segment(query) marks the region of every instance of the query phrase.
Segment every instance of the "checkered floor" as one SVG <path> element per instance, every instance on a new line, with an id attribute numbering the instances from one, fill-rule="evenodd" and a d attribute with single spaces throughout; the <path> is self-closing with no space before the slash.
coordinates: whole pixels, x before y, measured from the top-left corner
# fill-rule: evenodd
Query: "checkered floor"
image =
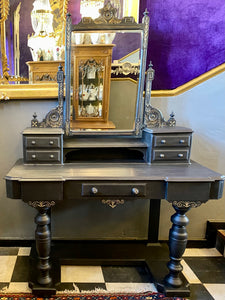
<path id="1" fill-rule="evenodd" d="M 78 292 L 97 291 L 105 290 L 111 292 L 133 292 L 156 291 L 154 284 L 152 283 L 151 276 L 144 268 L 127 266 L 123 267 L 111 266 L 61 266 L 61 284 L 57 287 L 58 291 L 72 290 Z M 215 249 L 187 249 L 183 258 L 183 273 L 190 284 L 191 290 L 191 300 L 209 300 L 213 299 L 218 300 L 225 300 L 225 258 Z M 31 292 L 28 286 L 28 276 L 30 248 L 22 247 L 0 247 L 0 289 L 11 293 L 18 293 Z"/>

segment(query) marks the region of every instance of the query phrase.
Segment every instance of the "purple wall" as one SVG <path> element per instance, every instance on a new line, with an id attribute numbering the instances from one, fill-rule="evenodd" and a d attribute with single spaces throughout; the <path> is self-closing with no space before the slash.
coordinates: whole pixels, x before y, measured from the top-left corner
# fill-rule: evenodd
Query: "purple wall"
<path id="1" fill-rule="evenodd" d="M 153 84 L 153 89 L 173 89 L 183 84 L 225 62 L 225 0 L 185 0 L 181 1 L 171 0 L 140 0 L 140 17 L 147 6 L 150 17 L 150 31 L 148 55 L 148 61 L 152 60 L 156 72 Z"/>
<path id="2" fill-rule="evenodd" d="M 150 30 L 148 56 L 148 62 L 152 60 L 156 73 L 153 85 L 153 89 L 173 89 L 225 62 L 225 0 L 185 0 L 181 1 L 175 0 L 140 0 L 140 15 L 141 17 L 146 7 L 148 9 L 150 17 Z M 21 7 L 20 32 L 21 75 L 27 76 L 27 67 L 25 62 L 31 59 L 30 51 L 27 46 L 27 34 L 33 32 L 31 25 L 30 13 L 33 6 L 33 1 L 29 0 L 22 0 Z M 80 10 L 80 0 L 70 0 L 68 6 L 68 10 L 72 15 L 73 23 L 78 23 L 80 20 L 79 8 Z M 11 8 L 16 7 L 20 0 L 10 0 Z"/>

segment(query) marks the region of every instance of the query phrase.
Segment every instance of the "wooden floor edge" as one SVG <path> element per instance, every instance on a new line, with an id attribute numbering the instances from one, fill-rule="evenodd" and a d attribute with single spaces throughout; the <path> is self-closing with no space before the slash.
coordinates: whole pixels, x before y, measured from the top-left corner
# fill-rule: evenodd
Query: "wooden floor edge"
<path id="1" fill-rule="evenodd" d="M 224 63 L 220 65 L 203 74 L 184 84 L 174 89 L 170 90 L 154 90 L 151 92 L 151 96 L 154 97 L 170 97 L 179 95 L 191 89 L 196 86 L 221 73 L 225 71 L 225 63 Z"/>

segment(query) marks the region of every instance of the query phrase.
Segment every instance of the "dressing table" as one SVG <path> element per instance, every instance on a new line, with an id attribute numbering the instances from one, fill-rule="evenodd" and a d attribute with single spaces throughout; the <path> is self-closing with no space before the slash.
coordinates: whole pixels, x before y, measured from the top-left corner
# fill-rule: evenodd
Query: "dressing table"
<path id="1" fill-rule="evenodd" d="M 39 122 L 35 114 L 31 122 L 32 127 L 24 130 L 23 135 L 24 157 L 16 163 L 6 176 L 7 197 L 14 199 L 21 199 L 38 211 L 35 221 L 37 226 L 35 234 L 37 257 L 30 259 L 33 263 L 30 282 L 30 286 L 36 295 L 50 295 L 56 292 L 55 285 L 60 279 L 60 263 L 95 264 L 146 264 L 152 273 L 159 291 L 163 291 L 168 295 L 189 296 L 188 284 L 182 275 L 181 261 L 187 242 L 187 230 L 188 219 L 185 214 L 191 208 L 195 208 L 211 199 L 218 199 L 222 197 L 224 177 L 190 160 L 192 136 L 191 129 L 176 126 L 173 113 L 166 122 L 160 111 L 150 105 L 151 88 L 154 72 L 150 64 L 145 80 L 149 19 L 146 11 L 142 24 L 136 24 L 131 16 L 120 19 L 115 18 L 115 11 L 109 1 L 101 11 L 101 16 L 97 19 L 85 18 L 77 25 L 72 25 L 70 15 L 67 16 L 66 34 L 65 89 L 66 93 L 64 102 L 64 72 L 60 66 L 57 76 L 59 87 L 58 106 L 48 113 L 43 121 Z M 112 88 L 115 82 L 111 82 L 110 97 L 105 89 L 101 99 L 97 98 L 83 101 L 84 90 L 88 84 L 79 86 L 79 72 L 73 68 L 79 68 L 73 49 L 74 34 L 86 34 L 91 36 L 92 32 L 102 34 L 107 32 L 124 36 L 127 42 L 131 33 L 140 34 L 140 46 L 139 71 L 135 82 L 130 79 L 126 70 L 123 77 L 128 83 L 136 86 L 134 120 L 132 128 L 120 128 L 118 119 L 111 117 L 120 113 L 113 114 L 118 98 L 114 96 L 118 87 Z M 114 223 L 108 211 L 113 210 L 121 216 L 117 220 L 117 230 L 110 228 L 113 238 L 106 240 L 98 240 L 78 242 L 74 241 L 70 247 L 58 247 L 51 244 L 51 218 L 54 218 L 54 207 L 68 201 L 99 207 L 98 215 L 104 227 Z M 167 201 L 175 208 L 175 214 L 171 217 L 172 225 L 169 234 L 169 257 L 160 257 L 154 254 L 150 242 L 157 242 L 160 205 L 161 198 Z M 88 123 L 89 127 L 73 128 L 77 117 L 82 108 L 86 116 L 90 113 L 85 106 L 90 105 L 104 108 L 115 128 L 105 128 L 101 126 L 96 130 L 96 124 L 108 124 L 108 116 L 105 120 L 99 112 L 78 122 Z M 120 101 L 126 101 L 127 108 L 132 100 L 121 92 Z M 106 69 L 104 63 L 95 57 L 91 57 L 91 61 L 102 65 L 102 70 Z M 90 61 L 85 57 L 83 63 L 90 65 Z M 89 226 L 86 231 L 93 231 Z M 145 81 L 145 98 L 143 95 Z M 122 116 L 126 117 L 126 110 Z M 159 253 L 165 251 L 160 248 Z M 113 51 L 118 47 L 117 43 Z"/>

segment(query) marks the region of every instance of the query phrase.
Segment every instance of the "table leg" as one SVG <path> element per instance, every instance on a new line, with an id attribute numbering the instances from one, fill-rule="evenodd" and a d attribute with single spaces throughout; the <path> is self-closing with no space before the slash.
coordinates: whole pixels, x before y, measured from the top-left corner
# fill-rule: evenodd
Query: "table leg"
<path id="1" fill-rule="evenodd" d="M 169 274 L 165 277 L 164 281 L 171 286 L 177 288 L 181 287 L 183 283 L 180 277 L 181 272 L 183 268 L 181 264 L 182 256 L 186 248 L 187 240 L 187 232 L 186 227 L 189 222 L 189 218 L 184 214 L 191 208 L 199 207 L 203 203 L 200 201 L 185 201 L 182 200 L 178 201 L 172 201 L 173 206 L 176 212 L 173 216 L 172 214 L 171 220 L 173 224 L 170 230 L 169 237 L 169 242 L 170 260 L 167 265 L 169 270 Z"/>
<path id="2" fill-rule="evenodd" d="M 180 206 L 173 205 L 176 212 L 173 216 L 172 214 L 171 220 L 173 224 L 170 230 L 169 237 L 169 242 L 170 260 L 167 265 L 169 270 L 169 274 L 165 278 L 165 282 L 174 287 L 179 287 L 182 285 L 182 281 L 180 277 L 180 274 L 183 268 L 181 264 L 182 256 L 186 248 L 187 240 L 187 233 L 186 226 L 188 225 L 189 221 L 188 217 L 184 214 L 190 209 L 190 206 L 178 207 Z"/>
<path id="3" fill-rule="evenodd" d="M 52 280 L 50 276 L 50 270 L 51 268 L 49 260 L 51 245 L 51 240 L 50 223 L 51 221 L 48 212 L 51 206 L 55 205 L 54 201 L 49 202 L 47 201 L 35 201 L 33 202 L 29 202 L 29 206 L 30 205 L 38 210 L 38 213 L 35 218 L 35 222 L 37 225 L 35 233 L 36 244 L 36 248 L 38 256 L 38 263 L 37 267 L 38 271 L 37 282 L 41 285 L 45 286 L 51 284 Z"/>

